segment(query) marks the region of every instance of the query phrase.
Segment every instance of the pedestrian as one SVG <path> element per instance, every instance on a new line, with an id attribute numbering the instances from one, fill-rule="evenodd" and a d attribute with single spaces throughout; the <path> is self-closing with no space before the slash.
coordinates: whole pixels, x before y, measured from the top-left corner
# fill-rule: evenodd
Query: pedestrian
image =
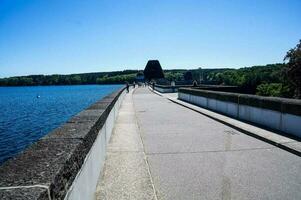
<path id="1" fill-rule="evenodd" d="M 193 87 L 197 87 L 197 81 L 195 79 L 193 82 Z"/>
<path id="2" fill-rule="evenodd" d="M 126 88 L 128 94 L 129 92 L 129 85 L 130 84 L 126 83 Z"/>

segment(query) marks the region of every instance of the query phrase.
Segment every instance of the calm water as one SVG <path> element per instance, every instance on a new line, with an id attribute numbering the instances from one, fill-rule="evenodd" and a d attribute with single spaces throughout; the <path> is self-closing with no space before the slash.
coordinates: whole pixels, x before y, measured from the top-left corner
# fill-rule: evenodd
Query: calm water
<path id="1" fill-rule="evenodd" d="M 71 117 L 106 95 L 121 87 L 121 85 L 84 85 L 80 86 L 47 86 L 25 87 L 0 87 L 0 164 L 22 150 L 29 145 L 60 125 Z M 40 99 L 36 97 L 40 95 Z"/>

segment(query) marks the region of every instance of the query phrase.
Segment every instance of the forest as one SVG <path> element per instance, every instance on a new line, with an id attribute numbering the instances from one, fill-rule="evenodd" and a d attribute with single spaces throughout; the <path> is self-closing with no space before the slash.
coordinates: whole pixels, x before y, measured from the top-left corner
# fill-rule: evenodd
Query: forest
<path id="1" fill-rule="evenodd" d="M 0 79 L 0 86 L 29 86 L 52 85 L 74 85 L 91 84 L 95 84 L 99 83 L 100 84 L 119 83 L 123 83 L 138 72 L 138 70 L 125 70 L 123 71 L 105 72 L 85 73 L 79 74 L 61 75 L 57 74 L 51 75 L 38 75 L 20 76 L 5 78 Z"/>
<path id="2" fill-rule="evenodd" d="M 164 75 L 167 80 L 181 81 L 185 80 L 185 73 L 191 72 L 192 77 L 190 79 L 200 81 L 204 84 L 231 85 L 241 87 L 247 93 L 268 96 L 293 97 L 294 87 L 289 82 L 285 72 L 285 64 L 281 64 L 271 64 L 263 66 L 258 66 L 246 67 L 237 69 L 227 68 L 203 69 L 201 68 L 188 70 L 182 69 L 164 70 Z M 47 85 L 67 85 L 90 84 L 117 84 L 134 81 L 138 70 L 123 70 L 125 71 L 108 72 L 90 73 L 63 75 L 35 75 L 15 77 L 5 78 L 0 79 L 0 86 L 24 86 Z"/>
<path id="3" fill-rule="evenodd" d="M 192 76 L 192 80 L 196 80 L 202 84 L 223 85 L 239 86 L 244 93 L 263 95 L 261 96 L 271 96 L 286 97 L 290 98 L 294 96 L 295 86 L 290 82 L 286 72 L 287 69 L 286 64 L 280 63 L 278 64 L 271 64 L 263 66 L 257 66 L 247 67 L 236 69 L 231 68 L 201 69 L 203 68 L 189 70 Z M 184 79 L 185 74 L 188 71 L 180 70 L 172 70 L 174 71 L 165 72 L 165 79 L 171 80 L 180 81 Z"/>
<path id="4" fill-rule="evenodd" d="M 170 83 L 170 81 L 174 81 L 179 84 L 192 83 L 192 81 L 196 81 L 200 84 L 225 85 L 238 86 L 243 93 L 254 94 L 265 96 L 271 96 L 293 98 L 301 99 L 301 39 L 298 44 L 293 48 L 289 50 L 284 58 L 284 63 L 270 64 L 263 66 L 259 66 L 245 67 L 237 69 L 231 68 L 218 68 L 208 69 L 201 68 L 188 70 L 184 69 L 162 70 L 162 69 L 158 60 L 152 60 L 148 62 L 144 72 L 136 70 L 129 70 L 110 72 L 103 72 L 76 74 L 64 75 L 36 75 L 2 78 L 0 80 L 0 86 L 26 86 L 49 85 L 68 85 L 91 84 L 123 84 L 126 82 L 133 83 L 138 75 L 140 76 L 144 74 L 147 80 L 151 80 L 156 77 L 159 81 L 163 79 L 163 83 Z"/>

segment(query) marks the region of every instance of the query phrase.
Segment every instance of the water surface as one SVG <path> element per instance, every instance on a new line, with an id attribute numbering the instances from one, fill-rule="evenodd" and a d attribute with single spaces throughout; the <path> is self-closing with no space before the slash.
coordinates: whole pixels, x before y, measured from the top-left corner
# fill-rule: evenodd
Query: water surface
<path id="1" fill-rule="evenodd" d="M 44 86 L 22 87 L 0 87 L 0 164 L 13 156 L 49 132 L 68 120 L 71 117 L 108 94 L 121 87 L 121 85 L 82 85 L 78 86 Z"/>

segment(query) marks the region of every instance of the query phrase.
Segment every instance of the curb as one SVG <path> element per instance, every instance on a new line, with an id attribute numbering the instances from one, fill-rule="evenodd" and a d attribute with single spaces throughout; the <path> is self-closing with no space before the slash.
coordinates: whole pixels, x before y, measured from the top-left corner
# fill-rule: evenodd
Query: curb
<path id="1" fill-rule="evenodd" d="M 172 102 L 182 106 L 199 113 L 210 118 L 228 126 L 237 130 L 245 134 L 260 140 L 268 143 L 272 145 L 280 148 L 291 153 L 301 157 L 301 144 L 300 140 L 296 140 L 267 130 L 261 128 L 230 117 L 215 112 L 187 102 L 181 100 L 175 99 L 165 96 L 161 93 L 153 90 L 149 87 L 149 90 L 155 94 L 165 98 L 171 101 Z M 251 126 L 265 133 L 266 136 L 263 136 L 253 131 L 254 132 L 247 130 L 241 126 L 237 125 L 235 125 L 222 119 L 222 118 L 226 118 L 224 117 L 231 119 L 234 123 L 236 120 L 236 122 L 247 125 L 247 126 Z M 272 139 L 270 139 L 274 137 L 276 136 L 290 140 L 287 142 L 280 142 Z M 207 113 L 201 111 L 201 109 L 203 109 L 207 111 Z M 213 116 L 216 115 L 218 116 Z M 269 136 L 271 137 L 266 137 Z"/>
<path id="2" fill-rule="evenodd" d="M 159 96 L 164 97 L 162 94 L 154 90 L 149 86 L 148 89 L 155 94 Z"/>
<path id="3" fill-rule="evenodd" d="M 281 143 L 270 139 L 257 134 L 257 133 L 247 130 L 239 126 L 234 125 L 221 119 L 217 117 L 203 112 L 192 107 L 196 105 L 191 104 L 191 106 L 186 105 L 179 100 L 172 99 L 167 97 L 167 99 L 177 104 L 192 110 L 208 117 L 219 122 L 237 130 L 244 133 L 245 134 L 250 136 L 268 143 L 275 146 L 301 157 L 301 142 L 298 141 L 290 138 L 288 138 L 292 141 Z M 261 129 L 272 134 L 277 134 L 263 129 Z M 293 147 L 289 144 L 297 144 L 297 145 Z M 239 121 L 241 123 L 245 123 L 238 120 L 234 119 L 233 120 Z M 222 115 L 226 118 L 228 116 Z M 247 124 L 251 127 L 253 125 Z M 213 113 L 215 112 L 211 111 L 209 111 Z M 216 113 L 216 114 L 221 115 L 221 114 Z M 190 103 L 184 102 L 188 104 Z"/>

